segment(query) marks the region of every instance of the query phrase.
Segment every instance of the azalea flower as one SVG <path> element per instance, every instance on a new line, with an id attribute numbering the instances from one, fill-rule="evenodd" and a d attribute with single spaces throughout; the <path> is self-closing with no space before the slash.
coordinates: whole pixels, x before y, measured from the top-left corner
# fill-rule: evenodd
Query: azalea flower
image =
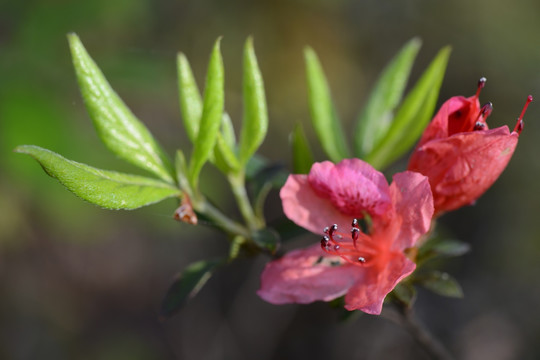
<path id="1" fill-rule="evenodd" d="M 319 300 L 328 301 L 345 295 L 345 308 L 349 310 L 358 309 L 371 314 L 380 314 L 385 296 L 403 279 L 415 270 L 415 264 L 403 251 L 414 246 L 422 235 L 429 230 L 433 212 L 433 200 L 427 178 L 420 174 L 408 171 L 394 175 L 393 183 L 389 186 L 384 176 L 370 165 L 358 159 L 346 159 L 335 165 L 330 162 L 315 163 L 308 175 L 290 175 L 280 194 L 284 212 L 288 218 L 300 226 L 324 236 L 320 244 L 290 252 L 281 258 L 266 265 L 261 278 L 261 287 L 257 293 L 265 300 L 274 304 L 297 303 L 308 303 Z M 353 218 L 365 222 L 368 228 L 365 232 L 360 229 L 359 222 Z"/>
<path id="2" fill-rule="evenodd" d="M 523 128 L 523 117 L 528 105 L 533 99 L 529 96 L 521 114 L 512 132 L 505 126 L 489 130 L 486 120 L 493 108 L 490 102 L 480 108 L 478 98 L 480 91 L 484 86 L 486 79 L 482 78 L 479 82 L 477 91 L 474 96 L 467 98 L 460 96 L 453 97 L 445 102 L 426 129 L 409 162 L 408 169 L 422 173 L 428 177 L 433 194 L 436 215 L 473 203 L 495 182 L 507 165 L 517 145 L 519 136 Z"/>

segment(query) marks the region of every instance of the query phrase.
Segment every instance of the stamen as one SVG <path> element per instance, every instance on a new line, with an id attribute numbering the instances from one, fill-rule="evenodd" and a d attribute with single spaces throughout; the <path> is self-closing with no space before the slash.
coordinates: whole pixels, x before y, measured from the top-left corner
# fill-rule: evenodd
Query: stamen
<path id="1" fill-rule="evenodd" d="M 518 132 L 516 133 L 521 134 L 522 131 L 524 126 L 523 119 L 525 113 L 529 104 L 533 101 L 533 99 L 532 95 L 529 95 L 527 98 L 526 102 L 519 117 L 515 126 L 513 132 Z"/>
<path id="2" fill-rule="evenodd" d="M 320 243 L 322 250 L 331 255 L 338 256 L 349 263 L 359 265 L 370 264 L 369 259 L 376 255 L 377 251 L 376 245 L 370 236 L 366 235 L 359 227 L 359 223 L 357 219 L 352 221 L 352 227 L 349 234 L 339 232 L 337 224 L 331 226 L 324 229 L 325 234 L 322 238 Z"/>
<path id="3" fill-rule="evenodd" d="M 486 122 L 487 117 L 490 115 L 493 110 L 493 103 L 489 102 L 484 105 L 483 105 L 478 114 L 475 124 L 473 128 L 473 131 L 483 130 L 487 127 Z"/>
<path id="4" fill-rule="evenodd" d="M 483 89 L 487 80 L 485 77 L 481 77 L 478 81 L 477 86 L 477 91 L 475 95 L 476 98 L 478 98 L 482 89 Z"/>

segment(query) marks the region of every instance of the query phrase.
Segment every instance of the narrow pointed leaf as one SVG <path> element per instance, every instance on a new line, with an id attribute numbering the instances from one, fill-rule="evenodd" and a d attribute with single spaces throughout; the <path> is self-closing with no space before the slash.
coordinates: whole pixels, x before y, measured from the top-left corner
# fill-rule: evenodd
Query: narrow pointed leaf
<path id="1" fill-rule="evenodd" d="M 429 290 L 437 294 L 448 297 L 463 298 L 463 292 L 461 287 L 455 278 L 454 278 L 447 273 L 436 271 L 431 272 L 431 273 L 420 279 L 416 281 Z"/>
<path id="2" fill-rule="evenodd" d="M 425 243 L 419 248 L 418 253 L 416 257 L 416 263 L 419 265 L 427 261 L 435 258 L 446 257 L 451 257 L 460 256 L 465 254 L 470 251 L 471 248 L 469 244 L 458 240 L 450 239 L 446 239 L 432 238 Z"/>
<path id="3" fill-rule="evenodd" d="M 371 153 L 366 156 L 366 161 L 372 164 L 375 168 L 383 169 L 401 156 L 411 148 L 421 135 L 423 131 L 433 114 L 451 50 L 450 47 L 444 47 L 439 52 L 412 89 L 405 98 L 397 112 L 393 122 L 384 138 L 377 144 Z"/>
<path id="4" fill-rule="evenodd" d="M 162 181 L 140 176 L 109 171 L 99 169 L 67 159 L 49 150 L 30 145 L 24 145 L 16 148 L 16 152 L 27 154 L 36 159 L 47 173 L 61 183 L 70 191 L 79 197 L 89 202 L 108 209 L 134 209 L 161 201 L 166 198 L 180 195 L 180 190 Z"/>
<path id="5" fill-rule="evenodd" d="M 236 138 L 232 121 L 230 117 L 227 112 L 224 112 L 223 115 L 221 125 L 221 134 L 225 142 L 229 147 L 230 149 L 234 149 L 236 146 Z"/>
<path id="6" fill-rule="evenodd" d="M 393 119 L 393 113 L 401 100 L 416 56 L 421 46 L 421 42 L 417 37 L 409 41 L 384 69 L 377 82 L 370 96 L 364 109 L 359 116 L 354 136 L 356 155 L 362 157 L 366 154 L 370 153 L 374 146 L 386 133 Z"/>
<path id="7" fill-rule="evenodd" d="M 181 308 L 186 302 L 197 294 L 211 277 L 213 273 L 224 261 L 200 261 L 190 265 L 180 274 L 177 277 L 169 289 L 162 302 L 160 314 L 162 318 L 167 318 L 171 316 Z"/>
<path id="8" fill-rule="evenodd" d="M 312 122 L 322 147 L 325 152 L 332 161 L 338 162 L 344 158 L 349 157 L 349 152 L 345 137 L 332 100 L 329 87 L 321 65 L 316 54 L 310 47 L 305 49 L 306 72 L 308 88 L 308 98 Z"/>
<path id="9" fill-rule="evenodd" d="M 180 107 L 185 129 L 190 140 L 194 143 L 197 139 L 202 114 L 203 104 L 201 96 L 188 61 L 184 54 L 179 54 L 177 59 L 179 92 Z M 239 167 L 239 163 L 233 150 L 236 146 L 233 126 L 230 118 L 228 114 L 224 112 L 222 117 L 221 130 L 216 141 L 215 149 L 214 153 L 210 155 L 209 161 L 215 164 L 222 172 L 227 173 Z"/>
<path id="10" fill-rule="evenodd" d="M 175 168 L 179 185 L 182 190 L 186 191 L 191 189 L 188 177 L 188 169 L 184 153 L 178 149 L 176 153 L 175 162 Z"/>
<path id="11" fill-rule="evenodd" d="M 291 136 L 292 149 L 293 159 L 293 172 L 296 174 L 308 174 L 314 161 L 312 153 L 305 135 L 301 125 L 297 124 Z"/>
<path id="12" fill-rule="evenodd" d="M 214 153 L 213 162 L 224 174 L 228 174 L 236 171 L 240 168 L 240 164 L 234 152 L 228 145 L 221 133 L 218 136 Z"/>
<path id="13" fill-rule="evenodd" d="M 145 126 L 134 115 L 110 86 L 103 74 L 87 52 L 77 35 L 69 33 L 68 37 L 79 86 L 88 112 L 101 139 L 112 152 L 123 159 L 158 176 L 169 183 L 174 182 L 174 173 L 169 161 L 159 145 Z"/>
<path id="14" fill-rule="evenodd" d="M 244 119 L 240 139 L 240 145 L 239 156 L 241 164 L 246 164 L 249 159 L 258 148 L 263 141 L 266 135 L 268 126 L 268 116 L 263 79 L 257 61 L 253 46 L 252 38 L 248 38 L 244 47 L 243 83 Z"/>
<path id="15" fill-rule="evenodd" d="M 220 51 L 220 38 L 216 42 L 211 55 L 207 73 L 206 84 L 204 95 L 202 115 L 199 128 L 191 157 L 190 166 L 190 180 L 193 186 L 197 184 L 199 174 L 203 166 L 211 156 L 217 139 L 223 113 L 224 103 L 224 73 L 222 57 Z"/>
<path id="16" fill-rule="evenodd" d="M 224 112 L 222 117 L 221 130 L 218 134 L 213 156 L 210 160 L 225 174 L 237 171 L 240 167 L 240 163 L 235 153 L 236 141 L 232 122 L 228 114 Z"/>
<path id="17" fill-rule="evenodd" d="M 196 140 L 199 129 L 199 126 L 202 113 L 203 104 L 199 89 L 196 83 L 188 60 L 184 54 L 180 53 L 177 57 L 178 85 L 180 107 L 185 130 L 192 143 Z"/>

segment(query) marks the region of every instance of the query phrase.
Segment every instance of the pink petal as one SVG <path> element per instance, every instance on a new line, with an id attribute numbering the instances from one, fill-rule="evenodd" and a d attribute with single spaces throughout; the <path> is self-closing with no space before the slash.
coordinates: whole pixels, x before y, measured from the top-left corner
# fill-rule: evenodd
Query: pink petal
<path id="1" fill-rule="evenodd" d="M 322 234 L 324 228 L 333 224 L 337 224 L 341 229 L 350 229 L 352 218 L 343 214 L 331 204 L 330 199 L 323 198 L 316 194 L 308 182 L 307 175 L 290 175 L 281 190 L 280 195 L 284 212 L 287 217 L 298 225 L 314 233 Z"/>
<path id="2" fill-rule="evenodd" d="M 436 140 L 428 143 L 416 150 L 410 160 L 409 170 L 418 171 L 428 176 L 433 192 L 436 212 L 453 210 L 473 202 L 485 192 L 496 180 L 507 165 L 517 145 L 518 139 L 518 133 L 510 133 L 508 127 L 505 126 L 487 131 L 479 131 L 457 134 L 445 139 Z"/>
<path id="3" fill-rule="evenodd" d="M 329 301 L 344 295 L 355 282 L 361 274 L 356 266 L 348 264 L 343 264 L 343 260 L 339 257 L 331 257 L 322 251 L 319 244 L 307 248 L 291 251 L 281 258 L 267 264 L 261 276 L 261 287 L 257 293 L 264 300 L 274 304 L 299 303 L 310 303 L 318 300 Z"/>
<path id="4" fill-rule="evenodd" d="M 355 310 L 360 310 L 369 314 L 377 315 L 381 313 L 384 299 L 388 293 L 392 291 L 399 282 L 414 271 L 416 266 L 414 262 L 405 257 L 403 253 L 397 252 L 392 252 L 388 261 L 382 267 L 378 266 L 367 267 L 366 270 L 345 296 L 345 308 L 350 311 Z"/>
<path id="5" fill-rule="evenodd" d="M 361 218 L 366 211 L 371 215 L 380 215 L 387 211 L 390 205 L 390 201 L 388 184 L 383 174 L 374 169 L 370 164 L 358 159 L 345 159 L 336 165 L 327 161 L 314 164 L 308 176 L 309 183 L 314 190 L 319 196 L 330 199 L 331 203 L 342 213 L 352 218 Z"/>
<path id="6" fill-rule="evenodd" d="M 419 173 L 408 171 L 399 173 L 393 175 L 393 182 L 390 187 L 396 215 L 396 222 L 401 219 L 400 229 L 391 248 L 397 250 L 403 250 L 414 245 L 418 239 L 430 229 L 432 219 L 434 211 L 433 198 L 429 182 L 427 177 Z"/>

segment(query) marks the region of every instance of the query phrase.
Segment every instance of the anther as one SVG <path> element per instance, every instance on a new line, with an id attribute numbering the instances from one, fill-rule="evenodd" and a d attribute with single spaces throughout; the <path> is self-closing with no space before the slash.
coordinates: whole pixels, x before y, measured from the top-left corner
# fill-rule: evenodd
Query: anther
<path id="1" fill-rule="evenodd" d="M 475 131 L 484 130 L 486 126 L 484 123 L 477 121 L 479 122 L 476 122 L 474 127 L 473 130 Z"/>
<path id="2" fill-rule="evenodd" d="M 365 261 L 367 260 L 363 257 L 358 257 L 358 262 L 363 263 L 367 262 Z"/>
<path id="3" fill-rule="evenodd" d="M 483 89 L 487 80 L 485 77 L 481 77 L 478 81 L 477 86 L 477 91 L 475 95 L 476 98 L 478 98 L 482 89 Z"/>
<path id="4" fill-rule="evenodd" d="M 329 227 L 328 226 L 324 228 L 323 231 L 324 233 L 328 234 L 329 232 Z"/>
<path id="5" fill-rule="evenodd" d="M 517 134 L 521 134 L 522 131 L 524 126 L 523 119 L 525 113 L 529 104 L 533 101 L 533 99 L 532 95 L 529 95 L 527 98 L 526 102 L 518 119 L 514 129 L 513 131 L 519 133 Z"/>
<path id="6" fill-rule="evenodd" d="M 480 111 L 479 118 L 481 115 L 484 119 L 486 118 L 490 115 L 493 110 L 493 104 L 490 102 L 489 102 L 482 106 L 482 107 Z"/>
<path id="7" fill-rule="evenodd" d="M 352 227 L 357 228 L 358 226 L 358 219 L 354 218 L 356 219 L 353 219 L 352 223 Z"/>

